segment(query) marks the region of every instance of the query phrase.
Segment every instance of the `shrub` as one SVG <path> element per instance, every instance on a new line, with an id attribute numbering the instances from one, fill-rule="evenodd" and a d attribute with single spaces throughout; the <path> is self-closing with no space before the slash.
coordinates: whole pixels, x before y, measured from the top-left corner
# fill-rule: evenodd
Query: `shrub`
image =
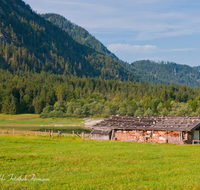
<path id="1" fill-rule="evenodd" d="M 54 110 L 54 107 L 50 105 L 47 105 L 43 110 L 42 114 L 50 113 L 50 112 Z"/>
<path id="2" fill-rule="evenodd" d="M 62 100 L 57 101 L 54 105 L 54 109 L 57 111 L 66 112 L 66 102 Z"/>
<path id="3" fill-rule="evenodd" d="M 84 117 L 83 113 L 83 109 L 79 108 L 76 108 L 75 112 L 74 110 L 74 116 L 80 118 Z"/>

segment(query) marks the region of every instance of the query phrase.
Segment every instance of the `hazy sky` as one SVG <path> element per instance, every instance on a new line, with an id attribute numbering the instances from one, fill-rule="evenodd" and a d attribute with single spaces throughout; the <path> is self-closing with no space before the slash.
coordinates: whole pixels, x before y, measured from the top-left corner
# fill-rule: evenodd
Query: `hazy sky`
<path id="1" fill-rule="evenodd" d="M 33 9 L 39 13 L 56 13 L 61 15 L 76 24 L 83 27 L 99 40 L 121 59 L 130 63 L 136 61 L 136 60 L 147 59 L 158 61 L 172 61 L 181 64 L 187 64 L 191 66 L 195 66 L 200 65 L 200 1 L 198 0 L 103 0 L 99 1 L 91 0 L 25 0 Z"/>

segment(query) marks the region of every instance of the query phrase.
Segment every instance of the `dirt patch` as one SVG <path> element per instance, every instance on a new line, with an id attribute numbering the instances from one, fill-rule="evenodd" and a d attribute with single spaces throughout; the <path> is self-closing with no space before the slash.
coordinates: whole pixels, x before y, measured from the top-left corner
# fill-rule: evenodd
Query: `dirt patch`
<path id="1" fill-rule="evenodd" d="M 84 124 L 86 128 L 92 128 L 92 126 L 102 121 L 104 119 L 95 119 L 91 118 L 93 119 L 85 119 Z"/>

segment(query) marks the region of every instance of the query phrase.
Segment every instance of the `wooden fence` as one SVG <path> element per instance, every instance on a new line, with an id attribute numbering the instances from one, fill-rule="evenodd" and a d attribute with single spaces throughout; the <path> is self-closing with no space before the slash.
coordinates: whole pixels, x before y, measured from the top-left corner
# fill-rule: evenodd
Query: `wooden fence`
<path id="1" fill-rule="evenodd" d="M 72 136 L 73 137 L 77 136 L 83 140 L 85 140 L 89 139 L 90 135 L 91 134 L 85 134 L 83 131 L 81 134 L 75 133 L 73 130 L 72 133 L 73 134 L 63 133 L 61 131 L 55 132 L 52 131 L 54 130 L 47 130 L 49 131 L 45 130 L 44 132 L 40 131 L 21 130 L 11 129 L 0 129 L 0 136 L 3 135 L 14 135 L 12 136 L 17 135 L 35 135 L 37 138 L 37 135 L 43 136 L 56 137 L 60 137 L 64 136 L 64 137 L 68 136 Z"/>

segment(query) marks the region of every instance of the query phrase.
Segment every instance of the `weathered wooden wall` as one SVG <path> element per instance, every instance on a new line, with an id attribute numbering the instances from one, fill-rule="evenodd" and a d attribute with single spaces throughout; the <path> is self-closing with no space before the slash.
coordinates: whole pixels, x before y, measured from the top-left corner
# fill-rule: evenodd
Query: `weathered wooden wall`
<path id="1" fill-rule="evenodd" d="M 109 135 L 93 134 L 91 134 L 91 139 L 100 140 L 110 140 L 110 139 Z"/>

